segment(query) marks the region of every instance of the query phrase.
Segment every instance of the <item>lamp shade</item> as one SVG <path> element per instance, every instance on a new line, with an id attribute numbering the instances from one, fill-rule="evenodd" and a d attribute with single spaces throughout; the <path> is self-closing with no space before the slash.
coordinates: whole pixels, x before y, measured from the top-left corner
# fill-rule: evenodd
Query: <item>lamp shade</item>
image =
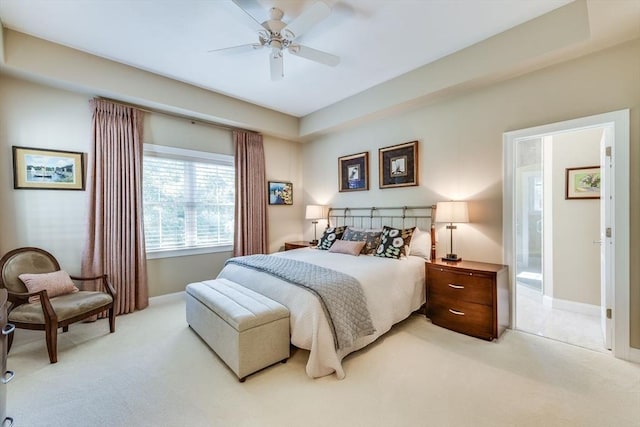
<path id="1" fill-rule="evenodd" d="M 315 220 L 324 218 L 324 206 L 320 205 L 308 205 L 307 204 L 306 209 L 305 219 L 308 219 Z"/>
<path id="2" fill-rule="evenodd" d="M 435 220 L 436 222 L 453 223 L 465 223 L 469 222 L 468 213 L 468 205 L 466 201 L 449 201 L 445 202 L 438 202 L 436 208 L 436 215 Z"/>

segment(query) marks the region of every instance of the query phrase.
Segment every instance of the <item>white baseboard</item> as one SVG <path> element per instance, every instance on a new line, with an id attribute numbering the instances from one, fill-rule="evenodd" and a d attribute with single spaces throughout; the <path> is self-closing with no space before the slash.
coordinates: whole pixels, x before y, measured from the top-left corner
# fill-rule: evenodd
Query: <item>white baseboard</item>
<path id="1" fill-rule="evenodd" d="M 543 298 L 543 304 L 548 307 L 587 315 L 596 317 L 600 317 L 601 313 L 601 307 L 596 305 L 589 304 L 555 298 L 544 295 Z"/>
<path id="2" fill-rule="evenodd" d="M 184 295 L 185 291 L 179 291 L 173 293 L 165 294 L 152 297 L 149 298 L 150 304 L 154 304 L 166 302 L 166 301 L 178 298 L 183 297 L 182 295 Z"/>
<path id="3" fill-rule="evenodd" d="M 629 347 L 628 352 L 628 356 L 626 359 L 632 362 L 639 363 L 640 363 L 640 349 L 631 347 Z"/>

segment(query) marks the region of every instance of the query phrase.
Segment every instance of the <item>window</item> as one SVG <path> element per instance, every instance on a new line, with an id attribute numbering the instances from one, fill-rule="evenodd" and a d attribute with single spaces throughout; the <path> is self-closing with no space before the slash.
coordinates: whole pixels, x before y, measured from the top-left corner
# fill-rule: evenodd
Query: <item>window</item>
<path id="1" fill-rule="evenodd" d="M 144 144 L 143 184 L 144 218 L 146 251 L 149 258 L 185 255 L 197 253 L 231 250 L 234 233 L 234 212 L 235 174 L 232 156 Z"/>

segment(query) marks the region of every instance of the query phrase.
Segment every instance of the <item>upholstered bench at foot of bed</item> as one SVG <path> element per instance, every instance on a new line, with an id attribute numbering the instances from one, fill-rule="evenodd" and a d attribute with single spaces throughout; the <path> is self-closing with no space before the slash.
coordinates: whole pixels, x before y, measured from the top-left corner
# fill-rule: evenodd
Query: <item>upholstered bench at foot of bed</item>
<path id="1" fill-rule="evenodd" d="M 190 283 L 186 288 L 186 318 L 191 327 L 215 352 L 243 382 L 247 376 L 270 365 L 287 360 L 290 354 L 289 313 L 286 307 L 266 297 L 227 279 L 216 279 L 202 282 Z"/>

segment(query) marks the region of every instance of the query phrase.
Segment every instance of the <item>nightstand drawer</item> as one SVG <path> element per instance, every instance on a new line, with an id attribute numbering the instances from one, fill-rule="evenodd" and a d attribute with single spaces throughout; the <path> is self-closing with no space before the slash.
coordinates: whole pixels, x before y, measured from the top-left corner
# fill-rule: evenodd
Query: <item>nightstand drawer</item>
<path id="1" fill-rule="evenodd" d="M 447 298 L 481 304 L 488 305 L 492 305 L 493 301 L 493 290 L 494 286 L 493 281 L 490 277 L 485 277 L 480 274 L 456 273 L 444 269 L 436 268 L 430 268 L 428 272 L 429 288 L 429 298 Z"/>
<path id="2" fill-rule="evenodd" d="M 446 299 L 428 301 L 428 316 L 431 320 L 433 324 L 452 330 L 477 337 L 489 340 L 495 338 L 493 331 L 493 310 L 490 306 Z"/>

